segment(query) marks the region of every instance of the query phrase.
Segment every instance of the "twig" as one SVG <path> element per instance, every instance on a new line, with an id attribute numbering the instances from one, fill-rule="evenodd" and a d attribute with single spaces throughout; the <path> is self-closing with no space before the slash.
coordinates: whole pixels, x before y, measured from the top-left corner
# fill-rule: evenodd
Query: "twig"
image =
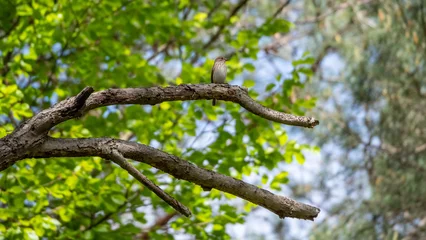
<path id="1" fill-rule="evenodd" d="M 156 220 L 155 224 L 150 227 L 143 232 L 140 236 L 140 239 L 145 240 L 149 240 L 149 232 L 150 232 L 162 227 L 168 223 L 171 219 L 177 215 L 177 212 L 173 212 L 173 213 L 168 214 Z"/>
<path id="2" fill-rule="evenodd" d="M 226 26 L 226 25 L 232 17 L 236 15 L 239 10 L 249 1 L 247 0 L 240 0 L 231 11 L 228 16 L 228 17 L 225 22 L 218 27 L 218 29 L 202 47 L 203 52 L 204 51 L 208 48 L 219 38 Z M 196 54 L 191 61 L 192 65 L 193 64 L 197 62 L 199 58 L 199 54 Z"/>
<path id="3" fill-rule="evenodd" d="M 105 147 L 105 145 L 101 145 L 100 147 L 110 160 L 114 162 L 127 171 L 136 179 L 157 195 L 159 197 L 175 209 L 175 210 L 188 217 L 192 215 L 189 209 L 178 201 L 169 195 L 156 185 L 140 172 L 132 165 L 128 162 L 118 150 Z"/>
<path id="4" fill-rule="evenodd" d="M 210 19 L 214 12 L 216 12 L 220 7 L 224 1 L 225 0 L 221 0 L 219 1 L 215 1 L 213 8 L 208 12 L 207 18 Z"/>
<path id="5" fill-rule="evenodd" d="M 13 30 L 15 29 L 19 22 L 20 18 L 20 17 L 19 15 L 15 21 L 14 20 L 11 27 L 0 36 L 0 40 L 1 39 L 8 37 Z"/>
<path id="6" fill-rule="evenodd" d="M 274 14 L 273 13 L 272 19 L 276 18 L 286 6 L 290 4 L 291 0 L 288 0 L 284 2 L 277 10 Z"/>
<path id="7" fill-rule="evenodd" d="M 219 37 L 224 29 L 226 25 L 225 23 L 221 25 L 220 24 L 219 28 L 214 35 L 210 38 L 208 42 L 204 44 L 202 49 L 205 49 L 211 46 Z M 236 15 L 236 13 L 249 1 L 247 0 L 241 0 L 232 10 L 229 15 L 227 19 L 228 22 L 232 17 Z"/>

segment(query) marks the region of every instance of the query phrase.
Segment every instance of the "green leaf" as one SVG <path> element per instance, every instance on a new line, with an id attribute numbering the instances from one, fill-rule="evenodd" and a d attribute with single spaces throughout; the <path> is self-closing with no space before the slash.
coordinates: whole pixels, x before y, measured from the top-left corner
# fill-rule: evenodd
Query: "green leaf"
<path id="1" fill-rule="evenodd" d="M 265 89 L 265 91 L 271 91 L 275 86 L 275 84 L 273 83 L 271 83 L 267 85 Z"/>
<path id="2" fill-rule="evenodd" d="M 214 224 L 213 226 L 213 230 L 216 231 L 222 231 L 224 229 L 222 225 L 218 224 Z"/>
<path id="3" fill-rule="evenodd" d="M 57 212 L 59 215 L 62 221 L 67 222 L 71 221 L 73 213 L 74 213 L 74 210 L 72 210 L 66 207 L 61 207 Z"/>
<path id="4" fill-rule="evenodd" d="M 75 175 L 71 175 L 73 176 L 68 177 L 65 183 L 69 186 L 69 190 L 70 188 L 71 190 L 75 188 L 77 184 L 78 180 L 78 177 Z"/>
<path id="5" fill-rule="evenodd" d="M 271 21 L 266 21 L 264 25 L 259 29 L 259 33 L 260 32 L 265 35 L 271 35 L 278 32 L 283 33 L 287 33 L 294 25 L 290 22 L 287 21 L 283 19 L 274 19 Z"/>
<path id="6" fill-rule="evenodd" d="M 207 13 L 201 12 L 199 13 L 198 13 L 194 16 L 194 20 L 199 21 L 197 22 L 201 22 L 204 21 L 207 17 Z"/>
<path id="7" fill-rule="evenodd" d="M 296 160 L 299 164 L 303 164 L 305 161 L 305 157 L 300 152 L 296 152 L 295 151 L 294 156 L 296 159 Z"/>
<path id="8" fill-rule="evenodd" d="M 248 71 L 253 72 L 255 70 L 255 66 L 254 65 L 250 63 L 245 63 L 247 64 L 244 64 L 243 68 Z"/>
<path id="9" fill-rule="evenodd" d="M 288 172 L 282 172 L 275 176 L 275 177 L 272 181 L 270 187 L 276 190 L 280 190 L 281 188 L 281 184 L 287 184 L 289 180 L 288 177 Z"/>
<path id="10" fill-rule="evenodd" d="M 307 58 L 300 59 L 292 62 L 292 64 L 294 67 L 304 64 L 308 64 L 310 65 L 315 63 L 315 59 L 311 57 L 305 57 Z"/>
<path id="11" fill-rule="evenodd" d="M 311 68 L 300 68 L 296 70 L 299 72 L 305 74 L 305 75 L 310 77 L 313 76 L 313 72 Z"/>
<path id="12" fill-rule="evenodd" d="M 18 88 L 19 87 L 15 84 L 11 85 L 9 85 L 2 89 L 2 93 L 6 96 L 10 95 L 11 94 L 16 92 Z"/>
<path id="13" fill-rule="evenodd" d="M 113 195 L 112 197 L 111 195 L 111 200 L 118 205 L 122 205 L 125 201 L 126 203 L 126 198 L 122 195 Z"/>
<path id="14" fill-rule="evenodd" d="M 244 87 L 250 88 L 254 86 L 255 85 L 255 81 L 253 80 L 245 80 L 243 84 Z"/>
<path id="15" fill-rule="evenodd" d="M 179 3 L 179 8 L 182 9 L 184 7 L 188 6 L 190 2 L 190 0 L 180 0 Z"/>
<path id="16" fill-rule="evenodd" d="M 30 47 L 29 50 L 28 54 L 26 54 L 24 55 L 24 59 L 29 60 L 37 60 L 38 56 L 37 55 L 34 47 Z"/>
<path id="17" fill-rule="evenodd" d="M 22 193 L 23 189 L 19 186 L 14 186 L 10 188 L 9 187 L 8 192 L 17 194 L 18 193 Z"/>
<path id="18" fill-rule="evenodd" d="M 279 137 L 278 137 L 280 145 L 284 145 L 288 140 L 288 137 L 286 133 L 281 134 Z"/>
<path id="19" fill-rule="evenodd" d="M 21 67 L 27 72 L 32 72 L 33 70 L 32 65 L 27 63 L 23 61 L 19 62 L 21 63 Z"/>
<path id="20" fill-rule="evenodd" d="M 24 239 L 27 240 L 38 240 L 39 238 L 34 230 L 29 228 L 24 228 Z"/>
<path id="21" fill-rule="evenodd" d="M 24 5 L 19 5 L 16 10 L 17 10 L 17 15 L 22 16 L 31 16 L 33 14 L 33 10 L 32 9 L 29 5 L 23 4 Z"/>
<path id="22" fill-rule="evenodd" d="M 0 127 L 0 138 L 2 138 L 7 135 L 6 129 L 2 127 Z"/>
<path id="23" fill-rule="evenodd" d="M 268 175 L 267 174 L 263 174 L 261 182 L 263 183 L 261 184 L 266 184 L 268 180 Z"/>

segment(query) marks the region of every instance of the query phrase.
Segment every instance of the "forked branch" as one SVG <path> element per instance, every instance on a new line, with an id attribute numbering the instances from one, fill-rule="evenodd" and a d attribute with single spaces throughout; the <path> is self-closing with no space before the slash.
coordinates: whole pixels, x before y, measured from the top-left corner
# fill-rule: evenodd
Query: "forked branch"
<path id="1" fill-rule="evenodd" d="M 171 206 L 177 211 L 183 215 L 188 217 L 192 215 L 189 209 L 178 201 L 165 192 L 151 181 L 126 160 L 122 154 L 116 149 L 111 146 L 106 148 L 106 145 L 99 145 L 101 150 L 104 154 L 108 156 L 107 158 L 114 162 L 124 169 L 137 180 L 140 182 Z"/>
<path id="2" fill-rule="evenodd" d="M 169 174 L 176 178 L 186 180 L 206 188 L 214 188 L 221 191 L 229 193 L 261 206 L 275 213 L 281 218 L 288 217 L 313 220 L 318 214 L 320 210 L 318 208 L 297 202 L 289 198 L 277 195 L 248 183 L 219 173 L 201 168 L 189 162 L 146 145 L 116 139 L 106 138 L 68 139 L 59 139 L 49 138 L 43 145 L 39 147 L 37 152 L 34 152 L 31 157 L 39 158 L 52 157 L 78 157 L 99 156 L 107 159 L 110 154 L 106 154 L 96 146 L 103 146 L 108 149 L 120 149 L 120 153 L 126 158 L 141 162 L 148 164 Z"/>
<path id="3" fill-rule="evenodd" d="M 129 104 L 152 105 L 168 101 L 209 100 L 214 99 L 234 102 L 239 104 L 247 110 L 263 118 L 280 123 L 311 128 L 320 123 L 313 118 L 293 115 L 269 109 L 250 98 L 246 89 L 225 84 L 204 84 L 188 85 L 184 84 L 180 86 L 140 88 L 112 89 L 96 92 L 90 87 L 86 87 L 76 96 L 62 101 L 50 108 L 42 111 L 27 121 L 22 123 L 14 132 L 0 140 L 0 172 L 20 160 L 33 157 L 39 158 L 64 157 L 99 156 L 114 161 L 179 212 L 186 216 L 191 214 L 187 208 L 162 190 L 148 179 L 128 162 L 125 158 L 146 163 L 177 178 L 189 181 L 208 189 L 214 188 L 235 195 L 266 208 L 275 213 L 280 217 L 290 217 L 313 220 L 319 214 L 319 209 L 305 204 L 299 203 L 289 198 L 276 195 L 268 191 L 234 178 L 201 168 L 179 158 L 148 146 L 132 142 L 106 138 L 92 139 L 56 139 L 48 137 L 48 131 L 53 127 L 62 122 L 79 117 L 93 109 L 105 106 Z"/>

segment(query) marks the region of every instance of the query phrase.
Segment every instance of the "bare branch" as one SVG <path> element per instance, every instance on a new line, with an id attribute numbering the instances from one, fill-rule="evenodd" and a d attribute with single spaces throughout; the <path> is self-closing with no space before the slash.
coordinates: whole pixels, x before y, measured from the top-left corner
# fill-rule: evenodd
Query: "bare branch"
<path id="1" fill-rule="evenodd" d="M 214 188 L 235 195 L 266 208 L 275 213 L 280 217 L 289 217 L 312 220 L 319 214 L 319 209 L 300 203 L 288 198 L 276 195 L 268 191 L 234 178 L 201 168 L 179 158 L 148 146 L 131 142 L 106 138 L 92 139 L 54 139 L 47 136 L 48 131 L 56 125 L 67 120 L 78 117 L 92 109 L 110 105 L 125 104 L 156 104 L 167 101 L 208 100 L 215 99 L 236 102 L 249 111 L 266 119 L 295 126 L 312 127 L 318 125 L 318 121 L 309 117 L 301 117 L 276 111 L 265 107 L 250 98 L 246 89 L 226 84 L 206 84 L 188 85 L 184 84 L 179 86 L 142 88 L 110 89 L 93 93 L 93 88 L 87 87 L 76 96 L 65 100 L 41 112 L 19 126 L 12 134 L 0 139 L 0 171 L 5 169 L 17 161 L 22 159 L 34 157 L 67 157 L 98 156 L 110 159 L 114 161 L 184 215 L 190 216 L 189 210 L 152 183 L 125 160 L 127 158 L 146 163 L 179 179 L 183 179 L 199 185 L 206 189 Z"/>
<path id="2" fill-rule="evenodd" d="M 177 211 L 183 215 L 188 217 L 192 215 L 189 209 L 178 201 L 169 195 L 151 181 L 126 160 L 123 156 L 117 149 L 111 148 L 106 147 L 106 145 L 99 145 L 99 149 L 103 150 L 103 154 L 106 154 L 110 160 L 114 162 L 127 171 L 136 179 L 157 195 L 159 197 L 171 206 Z"/>
<path id="3" fill-rule="evenodd" d="M 56 125 L 67 120 L 78 117 L 84 108 L 86 100 L 94 90 L 90 87 L 86 87 L 76 96 L 60 102 L 54 106 L 39 113 L 32 118 L 25 122 L 15 129 L 13 133 L 5 137 L 0 139 L 0 171 L 5 169 L 13 164 L 18 160 L 21 160 L 23 155 L 35 148 L 43 142 L 47 136 L 47 132 Z"/>
<path id="4" fill-rule="evenodd" d="M 168 101 L 208 100 L 215 99 L 220 100 L 231 101 L 239 104 L 247 110 L 259 116 L 269 120 L 290 125 L 312 128 L 320 123 L 312 117 L 296 116 L 266 108 L 249 97 L 247 90 L 239 86 L 233 86 L 226 84 L 200 84 L 190 85 L 184 84 L 179 86 L 139 88 L 110 89 L 93 93 L 93 88 L 87 87 L 81 91 L 78 95 L 60 102 L 52 107 L 41 112 L 19 126 L 12 134 L 0 139 L 0 171 L 5 169 L 18 160 L 21 160 L 23 155 L 39 145 L 45 140 L 47 133 L 51 128 L 60 123 L 73 118 L 77 118 L 89 110 L 105 106 L 113 105 L 132 104 L 148 104 L 152 105 Z"/>
<path id="5" fill-rule="evenodd" d="M 112 149 L 120 149 L 120 153 L 126 158 L 145 163 L 163 171 L 179 179 L 183 179 L 201 186 L 209 188 L 214 188 L 234 195 L 261 206 L 275 213 L 281 218 L 288 217 L 312 220 L 321 212 L 318 208 L 297 202 L 287 197 L 276 195 L 268 191 L 234 178 L 212 171 L 201 168 L 189 162 L 149 146 L 132 142 L 107 138 L 71 139 L 58 139 L 48 138 L 44 143 L 32 153 L 26 156 L 38 158 L 49 157 L 76 157 L 99 156 L 105 158 L 109 158 L 98 146 L 105 146 Z"/>
<path id="6" fill-rule="evenodd" d="M 267 108 L 256 102 L 248 96 L 247 90 L 239 86 L 234 86 L 226 84 L 202 84 L 190 85 L 182 84 L 184 85 L 165 87 L 136 88 L 116 89 L 110 89 L 94 93 L 87 101 L 85 111 L 104 106 L 123 104 L 148 104 L 153 105 L 168 101 L 176 101 L 199 100 L 203 99 L 208 100 L 215 99 L 235 102 L 238 103 L 248 111 L 261 117 L 272 121 L 289 125 L 312 128 L 319 124 L 319 121 L 311 117 L 295 116 L 290 114 L 284 113 Z"/>
<path id="7" fill-rule="evenodd" d="M 290 4 L 291 0 L 286 0 L 277 10 L 273 15 L 272 18 L 276 18 L 281 12 L 284 8 Z"/>

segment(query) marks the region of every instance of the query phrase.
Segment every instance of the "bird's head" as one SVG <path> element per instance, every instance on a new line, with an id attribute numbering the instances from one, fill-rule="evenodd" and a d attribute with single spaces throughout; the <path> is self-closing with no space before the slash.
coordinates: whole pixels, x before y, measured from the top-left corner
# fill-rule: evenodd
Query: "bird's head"
<path id="1" fill-rule="evenodd" d="M 216 58 L 215 61 L 216 62 L 224 62 L 228 60 L 227 58 L 220 56 Z"/>

